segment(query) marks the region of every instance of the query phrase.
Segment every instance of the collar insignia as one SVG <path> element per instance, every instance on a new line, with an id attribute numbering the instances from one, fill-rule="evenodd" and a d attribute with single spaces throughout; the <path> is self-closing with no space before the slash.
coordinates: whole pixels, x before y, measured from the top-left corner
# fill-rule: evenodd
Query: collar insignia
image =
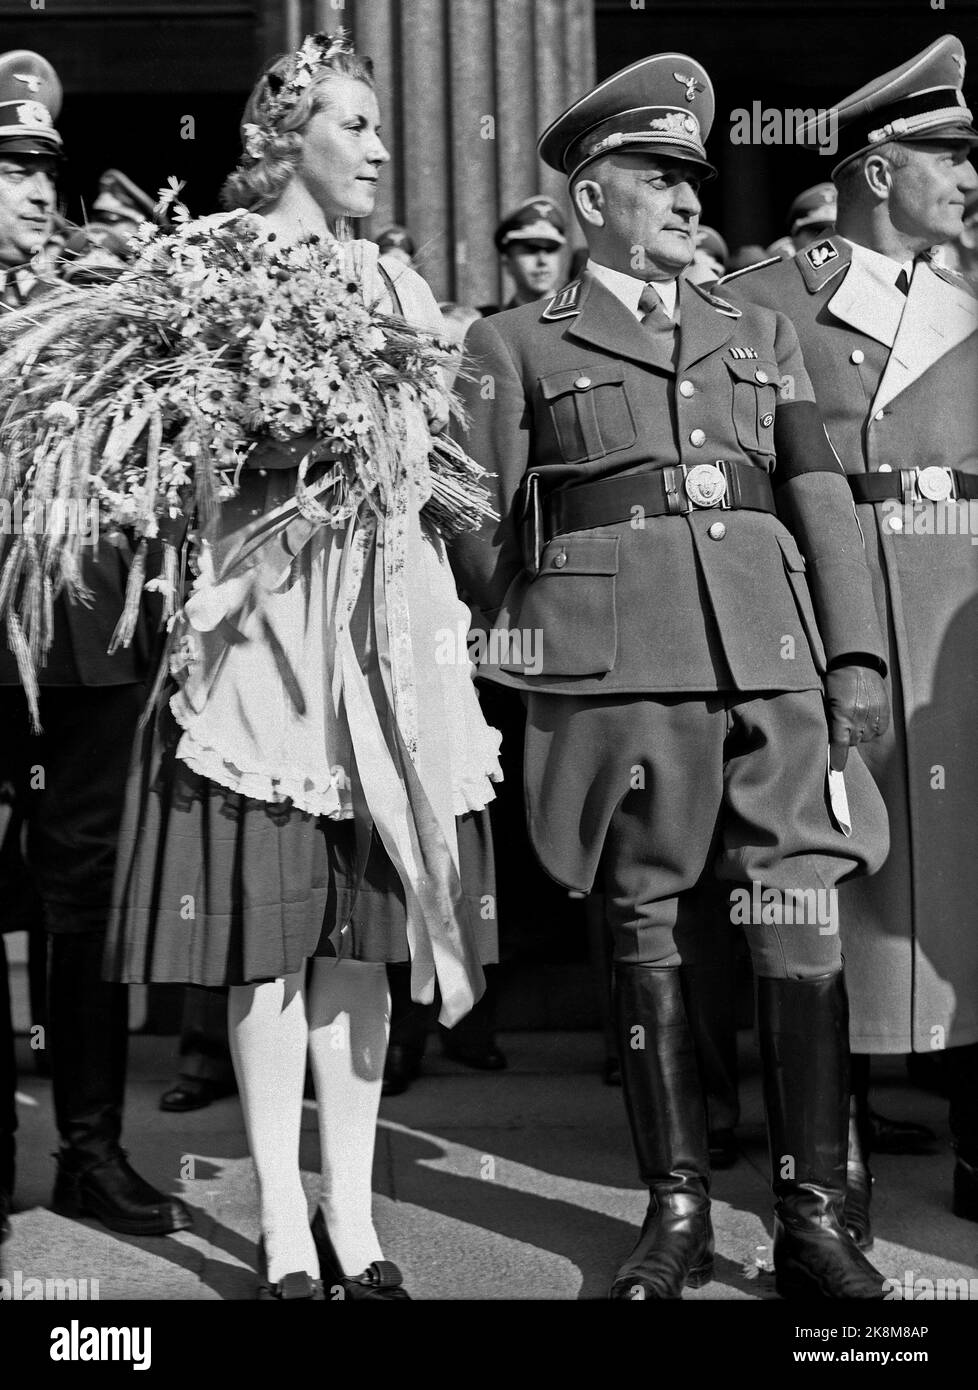
<path id="1" fill-rule="evenodd" d="M 804 254 L 812 268 L 817 271 L 832 261 L 839 258 L 839 253 L 830 240 L 822 240 L 805 249 Z"/>

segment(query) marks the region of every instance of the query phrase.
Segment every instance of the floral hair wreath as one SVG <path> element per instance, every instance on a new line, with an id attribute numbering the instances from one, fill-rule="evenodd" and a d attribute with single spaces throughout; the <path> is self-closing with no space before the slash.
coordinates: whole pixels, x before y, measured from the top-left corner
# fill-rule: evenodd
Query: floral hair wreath
<path id="1" fill-rule="evenodd" d="M 292 58 L 292 71 L 287 80 L 274 73 L 265 74 L 266 83 L 273 94 L 265 105 L 260 123 L 245 122 L 242 127 L 245 154 L 250 162 L 256 163 L 261 160 L 269 143 L 275 136 L 281 123 L 292 110 L 319 72 L 328 66 L 329 60 L 341 53 L 353 55 L 354 49 L 345 31 L 341 29 L 332 35 L 324 32 L 307 36 Z"/>

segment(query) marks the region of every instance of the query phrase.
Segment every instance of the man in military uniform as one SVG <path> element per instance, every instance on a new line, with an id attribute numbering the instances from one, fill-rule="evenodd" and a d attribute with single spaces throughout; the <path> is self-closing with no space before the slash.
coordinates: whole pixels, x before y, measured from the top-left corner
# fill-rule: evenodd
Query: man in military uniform
<path id="1" fill-rule="evenodd" d="M 499 222 L 494 235 L 494 244 L 504 267 L 514 282 L 514 293 L 502 308 L 509 309 L 533 302 L 553 292 L 561 282 L 561 253 L 566 243 L 566 225 L 563 213 L 553 200 L 544 195 L 535 195 L 522 203 Z M 499 312 L 499 305 L 480 306 L 480 312 L 484 317 Z"/>
<path id="2" fill-rule="evenodd" d="M 162 1235 L 191 1225 L 185 1205 L 151 1188 L 129 1165 L 119 1144 L 126 1069 L 128 1000 L 126 988 L 101 981 L 101 958 L 127 766 L 147 672 L 146 641 L 110 657 L 106 651 L 123 606 L 127 567 L 122 551 L 104 542 L 83 565 L 83 579 L 93 595 L 91 607 L 56 600 L 54 645 L 39 675 L 42 734 L 32 735 L 27 704 L 12 651 L 0 649 L 0 780 L 26 828 L 25 857 L 41 898 L 49 941 L 49 1036 L 55 1117 L 61 1141 L 53 1206 L 64 1215 L 95 1217 L 110 1228 L 136 1235 Z M 0 56 L 0 267 L 3 305 L 16 308 L 45 291 L 31 268 L 31 257 L 48 239 L 55 200 L 54 177 L 63 142 L 52 121 L 60 108 L 61 87 L 53 68 L 37 54 L 22 50 Z"/>
<path id="3" fill-rule="evenodd" d="M 456 548 L 463 591 L 491 617 L 486 675 L 527 692 L 526 792 L 531 838 L 546 871 L 571 891 L 603 890 L 614 947 L 615 995 L 626 1107 L 650 1207 L 637 1244 L 612 1285 L 615 1298 L 675 1298 L 713 1275 L 707 1124 L 685 994 L 699 961 L 710 962 L 712 917 L 703 906 L 720 879 L 771 908 L 741 912 L 758 980 L 758 1017 L 776 1198 L 774 1257 L 779 1292 L 787 1296 L 882 1297 L 882 1281 L 843 1227 L 848 1099 L 847 1009 L 837 935 L 791 904 L 830 896 L 840 879 L 879 867 L 888 845 L 884 807 L 857 755 L 847 759 L 848 810 L 838 778 L 850 744 L 875 736 L 886 724 L 882 634 L 847 483 L 825 440 L 794 331 L 784 316 L 755 308 L 740 310 L 681 277 L 695 250 L 699 184 L 714 173 L 702 146 L 715 110 L 711 79 L 693 58 L 665 53 L 631 65 L 573 105 L 540 138 L 543 160 L 563 172 L 591 255 L 582 276 L 551 299 L 473 325 L 468 338 L 476 375 L 462 390 L 472 420 L 468 449 L 496 477 L 498 522 Z"/>
<path id="4" fill-rule="evenodd" d="M 966 284 L 931 261 L 930 249 L 960 233 L 964 206 L 978 185 L 970 156 L 978 138 L 961 92 L 966 59 L 959 39 L 947 35 L 901 66 L 868 84 L 833 108 L 839 131 L 837 230 L 789 260 L 740 274 L 722 290 L 739 304 L 777 305 L 796 327 L 829 438 L 848 476 L 866 541 L 881 618 L 887 629 L 893 728 L 865 753 L 889 810 L 893 848 L 883 871 L 842 891 L 841 920 L 857 1067 L 849 1220 L 862 1245 L 870 1246 L 869 1179 L 858 1146 L 871 1138 L 867 1097 L 868 1054 L 946 1050 L 955 1148 L 954 1211 L 978 1220 L 978 936 L 973 925 L 978 882 L 973 826 L 978 798 L 978 749 L 974 705 L 974 665 L 978 642 L 978 304 Z"/>

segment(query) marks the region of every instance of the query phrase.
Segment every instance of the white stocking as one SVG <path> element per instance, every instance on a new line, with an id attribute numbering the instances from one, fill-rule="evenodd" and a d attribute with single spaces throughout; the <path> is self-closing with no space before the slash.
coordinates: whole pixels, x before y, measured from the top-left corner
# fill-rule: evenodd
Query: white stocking
<path id="1" fill-rule="evenodd" d="M 273 981 L 229 988 L 228 1033 L 250 1150 L 254 1162 L 258 1186 L 261 1228 L 265 1243 L 269 1281 L 276 1283 L 289 1272 L 305 1271 L 318 1279 L 319 1267 L 309 1225 L 307 1202 L 300 1178 L 299 1147 L 307 1039 L 303 970 Z"/>
<path id="2" fill-rule="evenodd" d="M 384 964 L 315 958 L 313 964 L 308 1004 L 309 1051 L 317 1095 L 322 1165 L 321 1208 L 341 1269 L 351 1278 L 383 1256 L 372 1218 L 372 1171 L 377 1120 L 389 1027 L 389 997 Z"/>

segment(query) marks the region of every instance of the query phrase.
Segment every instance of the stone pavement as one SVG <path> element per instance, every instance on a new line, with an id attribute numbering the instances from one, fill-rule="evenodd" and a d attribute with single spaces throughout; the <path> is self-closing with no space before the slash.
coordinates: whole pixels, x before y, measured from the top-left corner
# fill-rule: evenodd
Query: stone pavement
<path id="1" fill-rule="evenodd" d="M 600 1041 L 592 1033 L 508 1033 L 500 1038 L 511 1064 L 504 1074 L 475 1074 L 434 1054 L 411 1091 L 382 1104 L 374 1180 L 376 1220 L 387 1256 L 402 1265 L 411 1294 L 420 1299 L 602 1299 L 617 1264 L 633 1243 L 647 1200 L 636 1179 L 620 1094 L 600 1082 Z M 136 1035 L 132 1043 L 125 1141 L 137 1170 L 161 1187 L 181 1195 L 194 1210 L 195 1230 L 163 1239 L 136 1239 L 111 1233 L 94 1223 L 65 1220 L 47 1210 L 54 1170 L 49 1083 L 34 1075 L 26 1039 L 20 1039 L 21 1082 L 18 1184 L 12 1238 L 1 1250 L 4 1277 L 98 1279 L 100 1299 L 247 1300 L 254 1296 L 255 1193 L 238 1104 L 233 1097 L 186 1116 L 161 1114 L 159 1094 L 174 1077 L 175 1039 Z M 940 1135 L 940 1152 L 930 1157 L 877 1157 L 875 1262 L 889 1277 L 978 1278 L 978 1225 L 955 1219 L 949 1210 L 951 1165 L 944 1100 L 909 1087 L 900 1059 L 886 1059 L 874 1068 L 874 1104 L 887 1115 L 929 1123 Z M 743 1063 L 743 1156 L 734 1168 L 714 1176 L 717 1279 L 686 1299 L 753 1300 L 775 1298 L 768 1273 L 770 1200 L 757 1064 L 751 1035 L 740 1034 Z M 300 1155 L 311 1205 L 314 1199 L 318 1153 L 315 1108 L 307 1101 Z"/>

